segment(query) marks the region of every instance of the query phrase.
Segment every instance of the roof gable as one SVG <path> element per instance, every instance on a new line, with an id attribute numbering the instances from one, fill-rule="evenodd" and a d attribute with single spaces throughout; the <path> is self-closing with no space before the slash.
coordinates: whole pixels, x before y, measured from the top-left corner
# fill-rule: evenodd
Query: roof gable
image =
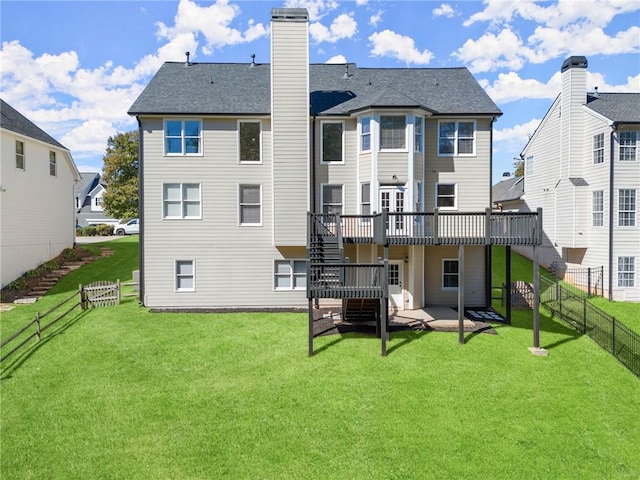
<path id="1" fill-rule="evenodd" d="M 0 99 L 0 127 L 5 129 L 57 147 L 65 150 L 69 150 L 63 145 L 8 104 L 4 100 Z"/>
<path id="2" fill-rule="evenodd" d="M 640 123 L 640 93 L 599 93 L 587 95 L 587 108 L 601 115 L 615 123 Z"/>

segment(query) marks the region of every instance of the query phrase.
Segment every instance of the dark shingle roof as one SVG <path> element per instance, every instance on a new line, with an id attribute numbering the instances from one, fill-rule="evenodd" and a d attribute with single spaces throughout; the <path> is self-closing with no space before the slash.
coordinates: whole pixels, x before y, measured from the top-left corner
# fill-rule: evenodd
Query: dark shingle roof
<path id="1" fill-rule="evenodd" d="M 607 93 L 587 94 L 587 107 L 612 121 L 616 123 L 640 123 L 640 92 L 638 93 Z"/>
<path id="2" fill-rule="evenodd" d="M 493 203 L 503 202 L 520 199 L 524 193 L 524 177 L 521 176 L 517 177 L 513 177 L 499 182 L 492 187 L 492 199 Z"/>
<path id="3" fill-rule="evenodd" d="M 13 132 L 35 139 L 66 150 L 68 149 L 16 110 L 3 100 L 0 99 L 0 127 Z"/>
<path id="4" fill-rule="evenodd" d="M 407 108 L 422 108 L 437 115 L 501 115 L 502 113 L 466 68 L 388 68 L 359 68 L 354 64 L 312 64 L 309 69 L 311 113 L 321 115 L 346 115 L 368 108 L 400 107 Z M 191 63 L 166 62 L 159 70 L 129 110 L 129 114 L 213 114 L 254 115 L 270 113 L 270 64 L 255 64 Z"/>

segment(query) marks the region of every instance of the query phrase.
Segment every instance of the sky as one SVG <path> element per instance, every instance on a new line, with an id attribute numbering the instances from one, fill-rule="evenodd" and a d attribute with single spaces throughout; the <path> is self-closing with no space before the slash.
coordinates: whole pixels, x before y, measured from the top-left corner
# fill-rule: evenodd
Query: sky
<path id="1" fill-rule="evenodd" d="M 467 67 L 504 114 L 494 124 L 493 182 L 499 181 L 503 172 L 513 172 L 513 164 L 559 92 L 561 62 L 572 55 L 585 55 L 588 60 L 587 86 L 589 91 L 610 92 L 640 92 L 640 0 L 569 0 L 554 2 L 489 0 L 446 2 L 439 1 L 309 0 L 264 1 L 200 0 L 160 1 L 32 1 L 2 0 L 0 7 L 0 97 L 70 149 L 80 172 L 101 172 L 108 137 L 138 128 L 134 117 L 127 116 L 128 109 L 164 61 L 185 61 L 185 52 L 191 52 L 191 61 L 249 63 L 254 53 L 258 62 L 270 62 L 270 12 L 273 7 L 307 7 L 310 17 L 310 62 L 315 63 L 355 63 L 361 67 L 426 68 Z"/>

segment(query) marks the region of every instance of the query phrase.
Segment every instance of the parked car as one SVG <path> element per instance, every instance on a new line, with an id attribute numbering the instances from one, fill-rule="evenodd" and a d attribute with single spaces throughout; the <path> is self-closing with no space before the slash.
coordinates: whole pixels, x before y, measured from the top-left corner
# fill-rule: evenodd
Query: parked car
<path id="1" fill-rule="evenodd" d="M 136 219 L 132 219 L 125 223 L 118 224 L 115 228 L 115 234 L 120 236 L 124 235 L 139 234 L 139 225 L 137 217 Z"/>

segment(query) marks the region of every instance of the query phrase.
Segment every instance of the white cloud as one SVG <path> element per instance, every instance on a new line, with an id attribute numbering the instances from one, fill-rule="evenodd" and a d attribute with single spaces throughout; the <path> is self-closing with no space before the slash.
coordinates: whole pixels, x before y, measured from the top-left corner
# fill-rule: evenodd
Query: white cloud
<path id="1" fill-rule="evenodd" d="M 383 14 L 382 10 L 378 10 L 375 14 L 371 16 L 369 20 L 369 24 L 375 27 L 379 24 L 382 19 L 382 14 Z"/>
<path id="2" fill-rule="evenodd" d="M 329 28 L 326 27 L 318 22 L 312 23 L 309 27 L 309 31 L 313 41 L 318 43 L 323 42 L 335 43 L 339 40 L 352 37 L 357 31 L 357 23 L 352 16 L 354 14 L 350 13 L 351 14 L 342 14 L 334 19 Z"/>
<path id="3" fill-rule="evenodd" d="M 309 14 L 309 21 L 314 22 L 319 20 L 331 11 L 336 9 L 339 5 L 338 1 L 334 0 L 287 0 L 284 5 L 289 8 L 306 8 Z"/>
<path id="4" fill-rule="evenodd" d="M 432 13 L 435 17 L 439 17 L 442 16 L 450 18 L 454 16 L 455 16 L 456 12 L 455 11 L 449 4 L 443 3 L 438 7 L 434 9 L 433 9 Z"/>
<path id="5" fill-rule="evenodd" d="M 505 142 L 513 146 L 519 146 L 524 147 L 529 138 L 534 132 L 540 123 L 540 119 L 534 118 L 525 123 L 503 129 L 495 128 L 493 132 L 493 138 L 495 142 Z"/>
<path id="6" fill-rule="evenodd" d="M 512 70 L 519 70 L 524 65 L 525 59 L 533 57 L 533 54 L 530 49 L 524 46 L 521 39 L 509 28 L 505 28 L 497 36 L 493 33 L 486 33 L 477 40 L 469 39 L 452 55 L 467 64 L 472 72 L 482 72 L 495 70 L 501 68 L 506 68 Z"/>
<path id="7" fill-rule="evenodd" d="M 343 64 L 347 63 L 346 57 L 342 55 L 337 55 L 332 57 L 325 62 L 327 64 Z"/>
<path id="8" fill-rule="evenodd" d="M 387 29 L 383 31 L 372 34 L 369 39 L 373 46 L 371 53 L 374 56 L 382 56 L 395 58 L 409 64 L 428 64 L 434 56 L 428 49 L 420 51 L 416 48 L 414 40 L 410 37 L 404 36 Z"/>

